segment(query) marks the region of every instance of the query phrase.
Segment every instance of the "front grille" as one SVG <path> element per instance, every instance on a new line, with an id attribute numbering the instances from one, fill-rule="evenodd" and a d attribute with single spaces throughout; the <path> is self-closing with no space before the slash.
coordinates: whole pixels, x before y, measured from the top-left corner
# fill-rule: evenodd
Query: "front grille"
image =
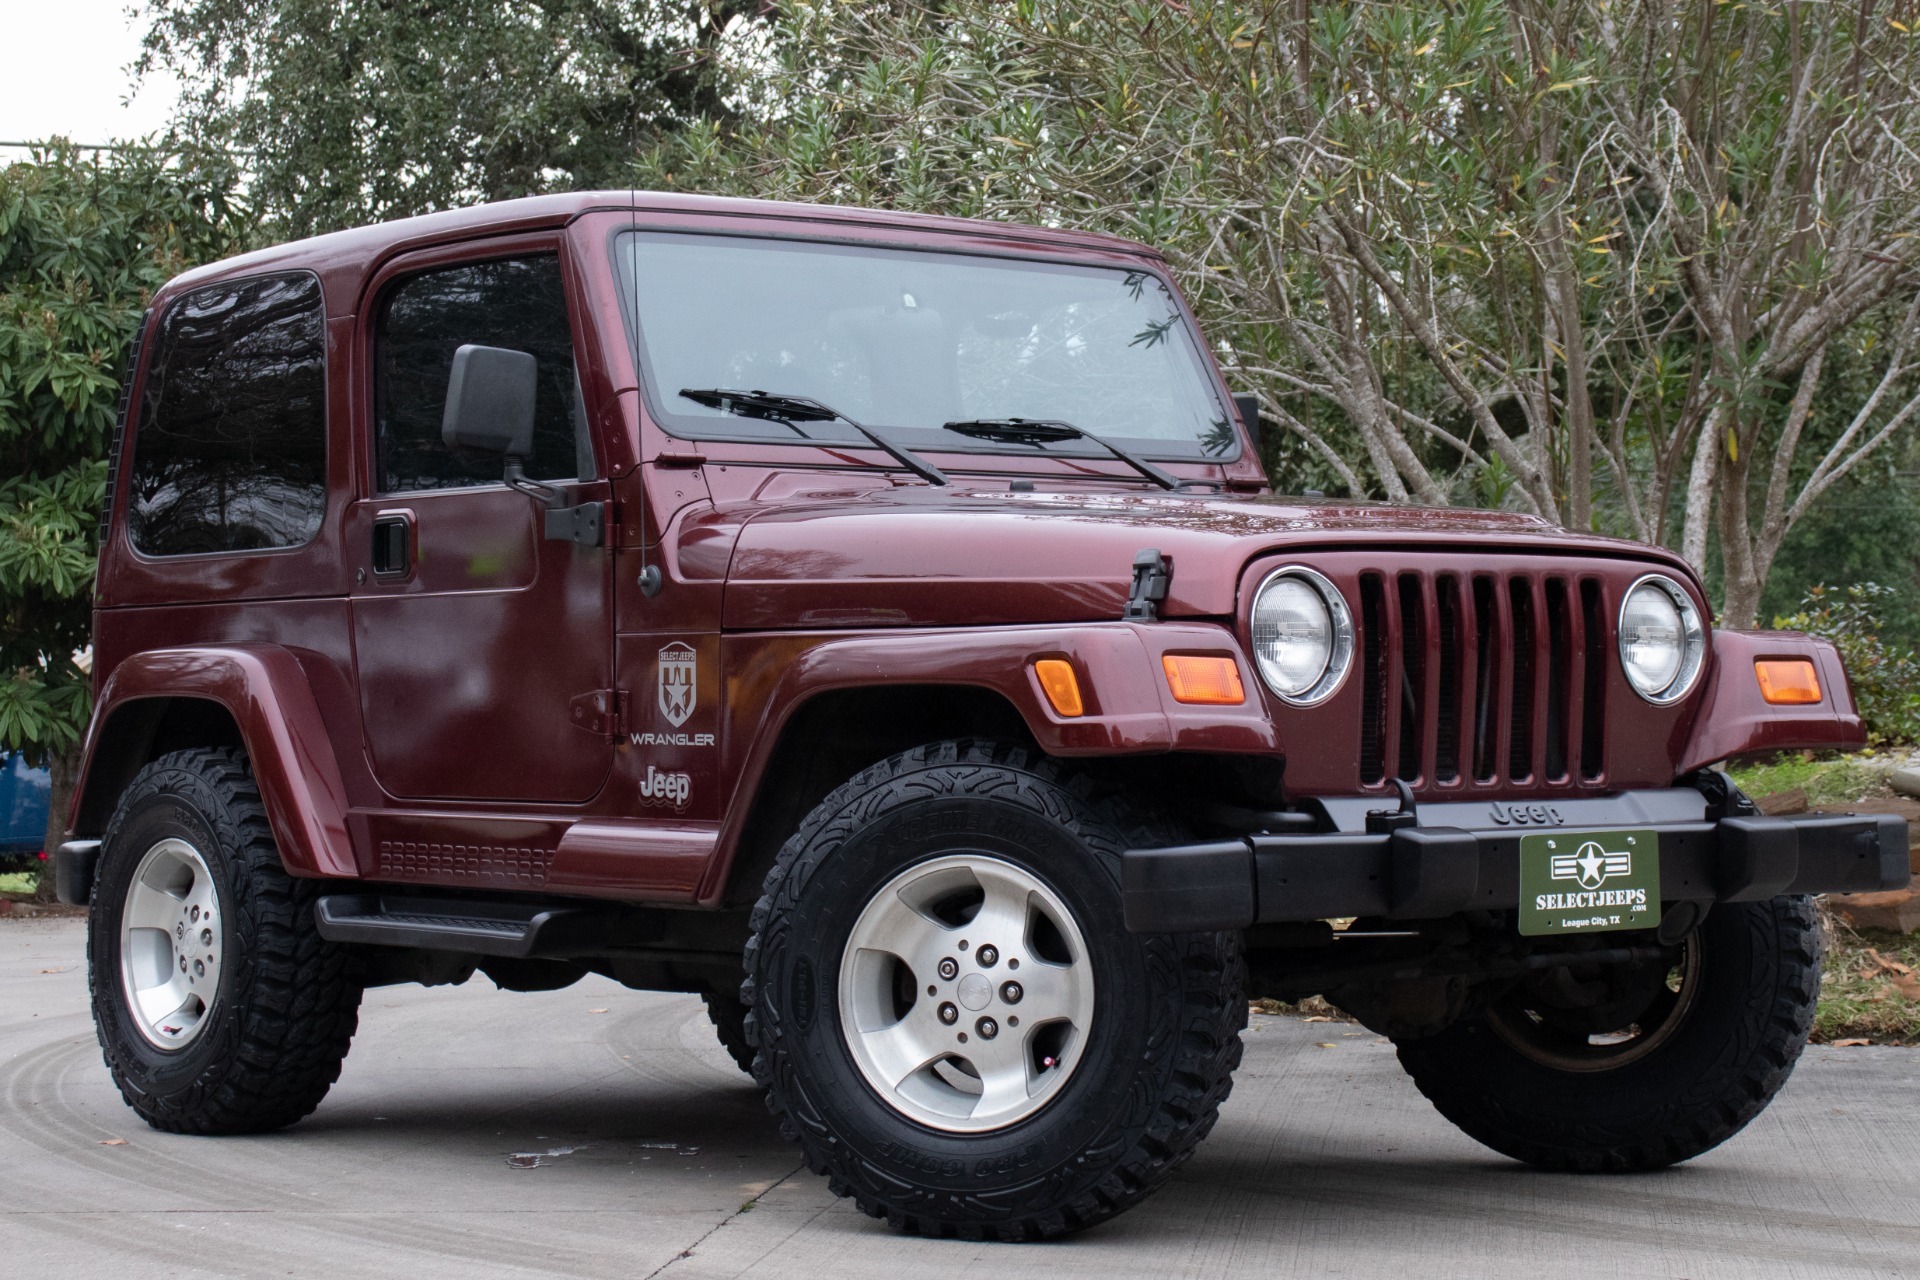
<path id="1" fill-rule="evenodd" d="M 1511 787 L 1598 781 L 1603 771 L 1606 629 L 1603 584 L 1596 578 L 1522 572 L 1367 571 L 1359 574 L 1361 695 L 1360 782 L 1373 787 L 1395 776 L 1416 787 Z"/>

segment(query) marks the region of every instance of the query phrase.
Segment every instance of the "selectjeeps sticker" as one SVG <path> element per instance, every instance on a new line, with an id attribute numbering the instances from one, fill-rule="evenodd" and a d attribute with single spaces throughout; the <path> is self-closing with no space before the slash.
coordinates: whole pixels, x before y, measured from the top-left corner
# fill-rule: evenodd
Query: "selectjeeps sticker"
<path id="1" fill-rule="evenodd" d="M 1521 839 L 1519 933 L 1528 936 L 1652 928 L 1661 918 L 1658 835 L 1652 830 L 1594 831 L 1526 835 Z"/>

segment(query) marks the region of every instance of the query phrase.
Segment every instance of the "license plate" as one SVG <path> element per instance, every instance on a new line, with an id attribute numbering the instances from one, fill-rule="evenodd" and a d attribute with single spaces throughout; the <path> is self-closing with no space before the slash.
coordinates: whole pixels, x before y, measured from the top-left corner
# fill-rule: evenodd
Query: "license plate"
<path id="1" fill-rule="evenodd" d="M 1519 933 L 1529 936 L 1555 935 L 1652 928 L 1660 922 L 1661 914 L 1658 834 L 1651 830 L 1610 830 L 1602 831 L 1560 831 L 1524 835 L 1521 839 Z"/>

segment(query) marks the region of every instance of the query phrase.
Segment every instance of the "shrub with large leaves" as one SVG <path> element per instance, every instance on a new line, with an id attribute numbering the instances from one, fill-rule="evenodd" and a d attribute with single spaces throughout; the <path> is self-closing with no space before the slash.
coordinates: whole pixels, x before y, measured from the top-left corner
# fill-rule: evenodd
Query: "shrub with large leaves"
<path id="1" fill-rule="evenodd" d="M 183 268 L 237 249 L 248 220 L 237 202 L 238 174 L 223 158 L 133 150 L 107 154 L 53 144 L 0 171 L 0 753 L 19 750 L 63 764 L 77 742 L 89 709 L 88 678 L 72 657 L 87 644 L 99 509 L 126 350 L 156 288 Z"/>

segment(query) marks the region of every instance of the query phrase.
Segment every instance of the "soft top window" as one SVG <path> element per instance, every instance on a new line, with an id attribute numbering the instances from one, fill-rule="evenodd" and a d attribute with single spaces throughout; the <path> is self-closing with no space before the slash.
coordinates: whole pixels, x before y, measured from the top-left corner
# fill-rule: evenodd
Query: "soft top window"
<path id="1" fill-rule="evenodd" d="M 326 505 L 326 389 L 324 309 L 319 280 L 303 273 L 239 279 L 192 291 L 170 306 L 158 325 L 134 442 L 129 487 L 128 527 L 134 546 L 148 555 L 165 556 L 285 548 L 307 543 L 319 529 Z"/>

